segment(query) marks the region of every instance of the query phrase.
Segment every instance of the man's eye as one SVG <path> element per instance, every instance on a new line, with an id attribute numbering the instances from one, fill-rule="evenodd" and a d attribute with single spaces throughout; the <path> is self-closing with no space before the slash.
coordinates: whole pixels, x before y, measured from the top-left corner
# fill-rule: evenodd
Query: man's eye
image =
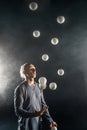
<path id="1" fill-rule="evenodd" d="M 31 69 L 29 70 L 35 71 L 37 69 Z"/>

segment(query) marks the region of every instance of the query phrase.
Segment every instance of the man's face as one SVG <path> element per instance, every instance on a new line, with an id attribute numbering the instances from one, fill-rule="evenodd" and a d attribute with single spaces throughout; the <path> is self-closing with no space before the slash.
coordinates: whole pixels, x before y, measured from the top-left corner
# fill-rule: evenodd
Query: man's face
<path id="1" fill-rule="evenodd" d="M 27 70 L 28 79 L 29 78 L 36 78 L 36 69 L 34 65 L 32 64 L 30 64 Z"/>

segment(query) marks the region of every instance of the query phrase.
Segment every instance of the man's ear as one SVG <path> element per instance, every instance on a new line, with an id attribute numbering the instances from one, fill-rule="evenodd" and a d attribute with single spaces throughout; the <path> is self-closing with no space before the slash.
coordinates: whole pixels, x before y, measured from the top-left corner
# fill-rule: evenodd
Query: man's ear
<path id="1" fill-rule="evenodd" d="M 27 77 L 30 75 L 26 74 Z"/>
<path id="2" fill-rule="evenodd" d="M 24 70 L 23 73 L 26 77 L 29 77 L 28 72 L 27 74 Z"/>
<path id="3" fill-rule="evenodd" d="M 26 75 L 25 71 L 23 71 L 23 74 Z"/>

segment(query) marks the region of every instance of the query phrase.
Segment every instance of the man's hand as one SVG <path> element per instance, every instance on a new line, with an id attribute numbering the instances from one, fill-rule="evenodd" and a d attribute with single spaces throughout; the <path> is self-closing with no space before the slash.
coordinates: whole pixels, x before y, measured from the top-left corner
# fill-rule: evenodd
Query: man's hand
<path id="1" fill-rule="evenodd" d="M 57 123 L 53 121 L 53 122 L 50 123 L 50 128 L 55 127 L 53 126 L 57 126 Z"/>
<path id="2" fill-rule="evenodd" d="M 44 113 L 48 107 L 46 106 L 45 106 L 40 110 L 42 111 L 39 111 L 35 110 L 34 115 L 34 117 L 40 116 L 44 114 Z"/>
<path id="3" fill-rule="evenodd" d="M 48 108 L 48 106 L 44 106 L 41 110 L 41 112 L 40 110 L 42 116 L 44 113 Z"/>

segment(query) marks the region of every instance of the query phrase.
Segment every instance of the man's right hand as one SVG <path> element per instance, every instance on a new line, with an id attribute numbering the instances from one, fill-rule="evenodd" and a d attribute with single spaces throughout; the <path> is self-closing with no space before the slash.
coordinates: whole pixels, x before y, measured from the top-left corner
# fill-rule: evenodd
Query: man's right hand
<path id="1" fill-rule="evenodd" d="M 48 108 L 49 107 L 45 106 L 40 110 L 42 111 L 39 111 L 35 110 L 34 115 L 34 117 L 40 116 L 44 114 L 44 113 Z"/>

